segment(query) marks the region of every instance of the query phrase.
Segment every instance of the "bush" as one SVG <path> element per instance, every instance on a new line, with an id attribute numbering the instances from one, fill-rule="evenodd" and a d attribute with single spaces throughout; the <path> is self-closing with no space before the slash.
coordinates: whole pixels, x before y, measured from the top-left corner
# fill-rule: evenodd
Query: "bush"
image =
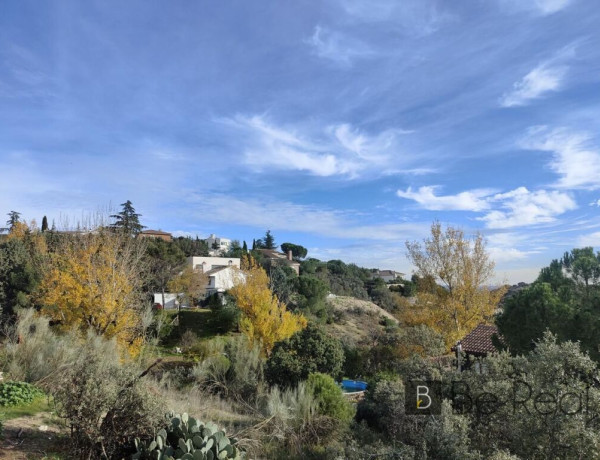
<path id="1" fill-rule="evenodd" d="M 192 331 L 188 329 L 186 329 L 184 333 L 181 336 L 179 343 L 181 347 L 184 351 L 189 351 L 198 341 L 198 336 Z"/>
<path id="2" fill-rule="evenodd" d="M 216 351 L 210 354 L 206 359 L 194 366 L 193 373 L 198 383 L 204 387 L 226 396 L 251 402 L 255 401 L 264 391 L 264 359 L 261 355 L 261 350 L 258 344 L 251 346 L 248 340 L 244 335 L 230 339 L 225 345 L 221 352 Z"/>
<path id="3" fill-rule="evenodd" d="M 210 319 L 212 331 L 219 334 L 225 334 L 229 332 L 237 330 L 241 314 L 239 308 L 233 303 L 227 303 L 227 304 L 214 307 L 211 310 L 211 315 Z"/>
<path id="4" fill-rule="evenodd" d="M 25 382 L 19 382 L 14 381 L 10 382 L 0 383 L 0 406 L 13 406 L 32 403 L 37 398 L 43 396 L 44 394 L 41 390 L 30 384 Z"/>
<path id="5" fill-rule="evenodd" d="M 31 383 L 40 381 L 49 377 L 58 372 L 78 354 L 80 346 L 78 337 L 73 333 L 58 335 L 50 327 L 48 318 L 41 316 L 37 316 L 33 309 L 19 311 L 17 322 L 10 332 L 5 347 L 7 365 L 6 370 L 12 380 L 26 381 Z"/>
<path id="6" fill-rule="evenodd" d="M 333 337 L 328 336 L 323 330 L 314 325 L 310 325 L 305 329 L 295 334 L 291 338 L 276 344 L 265 368 L 265 375 L 269 384 L 285 387 L 293 386 L 308 378 L 309 374 L 317 372 L 328 374 L 335 378 L 340 378 L 344 360 L 344 353 L 340 341 Z"/>
<path id="7" fill-rule="evenodd" d="M 330 376 L 320 373 L 314 373 L 309 375 L 306 385 L 308 389 L 317 401 L 319 414 L 327 416 L 343 423 L 349 423 L 352 419 L 354 415 L 354 411 L 351 405 L 344 396 L 341 389 Z"/>
<path id="8" fill-rule="evenodd" d="M 75 455 L 89 458 L 112 457 L 122 458 L 135 437 L 148 437 L 153 434 L 162 421 L 162 411 L 160 403 L 140 378 L 143 374 L 133 365 L 121 366 L 116 340 L 109 341 L 89 333 L 75 360 L 51 382 L 59 415 L 65 418 L 71 427 L 71 440 Z"/>

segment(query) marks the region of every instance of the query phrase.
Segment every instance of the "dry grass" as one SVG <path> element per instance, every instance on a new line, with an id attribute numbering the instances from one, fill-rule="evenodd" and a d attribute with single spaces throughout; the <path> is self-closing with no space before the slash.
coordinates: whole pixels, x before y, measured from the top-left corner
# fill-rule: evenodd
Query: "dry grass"
<path id="1" fill-rule="evenodd" d="M 352 297 L 338 296 L 327 300 L 333 308 L 337 317 L 342 318 L 333 324 L 326 326 L 329 332 L 346 344 L 354 346 L 365 343 L 372 337 L 378 333 L 384 331 L 384 326 L 380 323 L 383 318 L 398 323 L 398 320 L 390 313 L 373 303 L 368 301 L 360 300 Z"/>

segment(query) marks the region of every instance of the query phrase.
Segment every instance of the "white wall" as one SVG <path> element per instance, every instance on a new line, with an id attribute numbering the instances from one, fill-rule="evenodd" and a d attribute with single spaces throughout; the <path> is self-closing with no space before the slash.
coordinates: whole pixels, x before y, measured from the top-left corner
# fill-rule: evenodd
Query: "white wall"
<path id="1" fill-rule="evenodd" d="M 209 277 L 209 283 L 207 289 L 207 294 L 209 295 L 218 292 L 224 292 L 234 287 L 235 284 L 239 282 L 245 282 L 245 274 L 235 267 L 228 268 L 215 273 Z"/>
<path id="2" fill-rule="evenodd" d="M 172 309 L 176 308 L 175 303 L 176 298 L 177 300 L 177 294 L 169 293 L 165 293 L 164 296 L 164 306 L 163 304 L 163 300 L 162 293 L 154 293 L 154 303 L 158 303 L 162 305 L 164 309 Z"/>
<path id="3" fill-rule="evenodd" d="M 195 256 L 191 257 L 188 257 L 188 263 L 193 269 L 202 268 L 204 273 L 214 268 L 222 266 L 228 266 L 230 265 L 235 267 L 240 268 L 240 258 L 209 257 L 202 257 Z"/>

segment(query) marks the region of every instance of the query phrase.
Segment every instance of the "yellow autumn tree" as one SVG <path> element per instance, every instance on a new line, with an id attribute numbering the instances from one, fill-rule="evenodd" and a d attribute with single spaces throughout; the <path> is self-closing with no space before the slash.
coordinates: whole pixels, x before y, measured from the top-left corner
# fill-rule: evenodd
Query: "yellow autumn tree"
<path id="1" fill-rule="evenodd" d="M 269 355 L 275 343 L 286 339 L 306 327 L 307 321 L 304 316 L 295 314 L 287 310 L 285 305 L 278 300 L 277 296 L 273 294 L 269 288 L 269 279 L 264 269 L 258 265 L 250 255 L 242 260 L 242 272 L 236 284 L 230 291 L 242 313 L 242 317 L 240 321 L 240 329 L 249 338 L 251 343 L 259 342 L 265 355 Z"/>
<path id="2" fill-rule="evenodd" d="M 182 294 L 190 306 L 194 306 L 198 304 L 205 294 L 208 283 L 208 277 L 204 274 L 190 267 L 185 267 L 182 271 L 170 280 L 167 284 L 168 291 L 172 293 Z"/>
<path id="3" fill-rule="evenodd" d="M 100 230 L 85 234 L 63 235 L 55 250 L 49 256 L 48 267 L 38 289 L 38 303 L 43 304 L 42 313 L 48 316 L 63 328 L 68 329 L 75 327 L 83 331 L 90 329 L 107 338 L 116 338 L 118 344 L 132 356 L 138 355 L 143 341 L 144 329 L 142 319 L 143 304 L 140 294 L 142 264 L 143 264 L 143 243 L 124 234 L 105 230 Z"/>
<path id="4" fill-rule="evenodd" d="M 440 285 L 426 291 L 417 293 L 417 302 L 412 306 L 403 308 L 399 318 L 407 325 L 424 324 L 441 333 L 449 347 L 473 329 L 478 323 L 490 321 L 505 290 L 504 288 L 492 289 L 489 285 L 494 275 L 494 262 L 490 259 L 483 236 L 479 233 L 467 239 L 463 231 L 449 226 L 444 231 L 439 222 L 434 222 L 431 227 L 431 236 L 422 242 L 406 242 L 408 259 L 417 267 L 417 275 L 435 280 Z"/>

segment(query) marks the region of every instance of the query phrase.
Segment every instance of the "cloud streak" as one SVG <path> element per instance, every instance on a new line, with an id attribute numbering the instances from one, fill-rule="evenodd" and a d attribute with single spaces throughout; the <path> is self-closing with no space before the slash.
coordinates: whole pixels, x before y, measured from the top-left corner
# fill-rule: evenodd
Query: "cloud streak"
<path id="1" fill-rule="evenodd" d="M 330 177 L 337 176 L 353 179 L 371 175 L 385 175 L 402 171 L 391 166 L 408 162 L 397 155 L 400 149 L 397 136 L 408 133 L 402 130 L 386 130 L 374 135 L 370 135 L 360 131 L 349 124 L 332 125 L 314 132 L 308 129 L 308 134 L 299 134 L 297 129 L 277 126 L 269 122 L 262 116 L 238 116 L 221 121 L 232 127 L 244 137 L 240 139 L 243 151 L 243 161 L 249 166 L 260 172 L 275 170 L 301 171 L 318 177 Z M 422 173 L 424 169 L 418 168 L 417 172 Z"/>
<path id="2" fill-rule="evenodd" d="M 328 237 L 348 239 L 382 240 L 389 241 L 397 240 L 404 241 L 408 236 L 415 237 L 422 235 L 428 231 L 430 223 L 387 223 L 367 225 L 356 220 L 355 213 L 320 208 L 315 206 L 295 203 L 287 201 L 246 198 L 238 198 L 222 194 L 194 194 L 187 198 L 191 209 L 208 220 L 215 222 L 249 226 L 261 229 L 269 228 L 275 230 L 301 232 Z"/>
<path id="3" fill-rule="evenodd" d="M 424 209 L 438 211 L 459 211 L 486 212 L 476 219 L 485 222 L 486 228 L 495 229 L 502 229 L 535 225 L 554 222 L 559 215 L 577 208 L 576 202 L 569 193 L 554 190 L 550 191 L 544 190 L 530 191 L 524 186 L 505 193 L 495 193 L 491 190 L 479 189 L 461 192 L 454 195 L 435 195 L 436 186 L 424 186 L 415 191 L 410 187 L 405 191 L 400 190 L 396 192 L 397 196 L 415 201 Z"/>
<path id="4" fill-rule="evenodd" d="M 372 57 L 375 53 L 371 48 L 361 41 L 338 32 L 320 26 L 316 26 L 311 37 L 305 40 L 305 43 L 309 45 L 318 57 L 329 60 L 344 66 L 350 66 L 356 59 Z"/>
<path id="5" fill-rule="evenodd" d="M 423 209 L 429 210 L 468 211 L 482 211 L 489 208 L 489 203 L 484 199 L 494 191 L 486 190 L 474 190 L 462 192 L 455 195 L 448 195 L 444 196 L 434 194 L 440 186 L 424 186 L 415 191 L 409 186 L 406 191 L 399 190 L 395 193 L 401 198 L 410 199 L 420 204 Z"/>
<path id="6" fill-rule="evenodd" d="M 563 85 L 567 70 L 567 66 L 554 66 L 544 63 L 533 69 L 519 81 L 514 84 L 512 90 L 504 94 L 500 100 L 500 105 L 506 108 L 522 106 L 528 105 L 531 101 L 541 98 L 550 92 L 555 92 L 560 90 Z"/>
<path id="7" fill-rule="evenodd" d="M 582 132 L 574 132 L 564 128 L 550 129 L 546 126 L 537 126 L 529 129 L 527 133 L 520 141 L 520 146 L 525 149 L 548 152 L 552 153 L 552 161 L 548 164 L 554 172 L 560 176 L 558 181 L 554 185 L 559 188 L 568 189 L 580 189 L 595 190 L 600 188 L 600 150 L 591 145 L 592 136 L 588 133 Z"/>

